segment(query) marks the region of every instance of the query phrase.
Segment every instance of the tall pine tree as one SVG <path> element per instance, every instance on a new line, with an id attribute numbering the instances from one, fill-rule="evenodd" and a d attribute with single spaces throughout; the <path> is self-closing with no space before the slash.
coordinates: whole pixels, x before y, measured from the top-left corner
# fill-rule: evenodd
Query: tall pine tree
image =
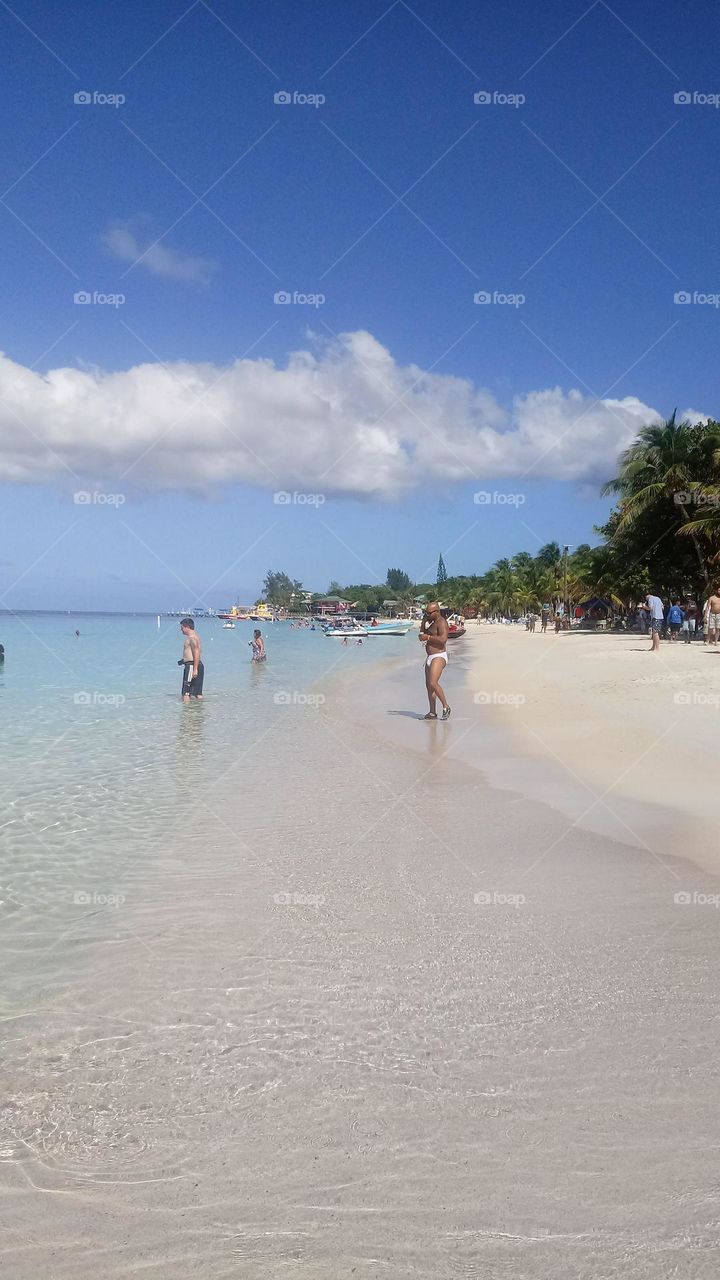
<path id="1" fill-rule="evenodd" d="M 446 582 L 448 577 L 442 554 L 440 554 L 438 563 L 436 583 L 439 586 Z"/>

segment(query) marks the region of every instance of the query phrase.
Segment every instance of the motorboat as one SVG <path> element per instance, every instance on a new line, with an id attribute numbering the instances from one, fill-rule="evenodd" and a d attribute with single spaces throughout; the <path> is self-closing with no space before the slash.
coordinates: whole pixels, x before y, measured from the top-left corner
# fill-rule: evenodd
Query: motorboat
<path id="1" fill-rule="evenodd" d="M 405 636 L 409 629 L 409 625 L 399 625 L 391 623 L 380 625 L 374 627 L 363 624 L 352 624 L 346 622 L 338 624 L 330 624 L 323 627 L 323 631 L 326 636 L 337 638 L 363 638 L 391 636 Z"/>
<path id="2" fill-rule="evenodd" d="M 462 615 L 454 614 L 447 617 L 448 627 L 448 640 L 455 640 L 460 638 L 466 634 L 465 620 Z"/>
<path id="3" fill-rule="evenodd" d="M 222 629 L 235 629 L 235 622 L 228 620 L 223 623 Z"/>
<path id="4" fill-rule="evenodd" d="M 249 614 L 241 610 L 237 604 L 231 607 L 228 611 L 218 613 L 217 616 L 222 622 L 231 622 L 248 620 Z"/>

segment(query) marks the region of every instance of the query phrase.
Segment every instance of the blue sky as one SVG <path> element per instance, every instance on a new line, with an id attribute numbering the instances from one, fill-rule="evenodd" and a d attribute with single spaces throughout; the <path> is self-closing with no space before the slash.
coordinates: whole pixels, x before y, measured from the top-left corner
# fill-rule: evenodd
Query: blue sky
<path id="1" fill-rule="evenodd" d="M 2 85 L 3 271 L 0 491 L 5 516 L 0 588 L 7 606 L 161 608 L 255 597 L 267 567 L 282 568 L 317 590 L 339 581 L 379 580 L 391 564 L 426 578 L 442 549 L 450 572 L 480 572 L 498 557 L 548 541 L 586 542 L 607 508 L 597 492 L 617 453 L 651 411 L 716 413 L 718 308 L 706 302 L 674 303 L 680 289 L 704 296 L 720 290 L 717 241 L 719 110 L 703 97 L 720 92 L 716 63 L 717 7 L 560 2 L 506 6 L 457 2 L 238 5 L 218 2 L 59 6 L 20 0 L 0 17 L 7 74 Z M 244 369 L 226 380 L 210 421 L 200 416 L 198 397 L 238 359 Z M 276 374 L 295 351 L 311 352 L 312 374 L 288 384 Z M 273 502 L 276 491 L 321 493 L 322 505 Z M 321 305 L 274 303 L 279 290 L 325 296 Z M 77 292 L 125 295 L 121 305 L 74 303 Z M 520 305 L 474 303 L 476 291 L 525 297 Z M 279 91 L 325 97 L 323 104 L 274 102 Z M 123 104 L 73 101 L 84 93 L 125 96 Z M 312 406 L 318 393 L 324 407 L 317 436 Z M 78 375 L 43 382 L 49 370 L 76 370 Z M 86 505 L 72 501 L 79 489 L 102 497 Z M 177 390 L 179 412 L 168 412 L 167 385 Z M 338 335 L 373 335 L 344 347 Z M 472 500 L 478 490 L 497 496 L 482 505 Z M 476 104 L 479 90 L 502 99 Z M 152 365 L 139 380 L 126 371 Z"/>

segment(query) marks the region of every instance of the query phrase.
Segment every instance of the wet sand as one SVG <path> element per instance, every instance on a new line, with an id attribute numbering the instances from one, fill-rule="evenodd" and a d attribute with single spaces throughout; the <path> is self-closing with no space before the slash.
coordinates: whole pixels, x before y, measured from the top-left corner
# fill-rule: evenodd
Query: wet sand
<path id="1" fill-rule="evenodd" d="M 488 784 L 480 768 L 463 761 L 461 735 L 489 757 L 500 739 L 478 730 L 468 660 L 457 653 L 447 679 L 455 709 L 450 724 L 420 724 L 422 672 L 407 650 L 374 681 L 368 653 L 352 655 L 355 682 L 327 680 L 321 707 L 293 706 L 278 732 L 238 723 L 238 747 L 201 810 L 189 803 L 173 832 L 160 841 L 133 831 L 129 859 L 114 882 L 126 901 L 89 917 L 77 936 L 73 980 L 3 1023 L 5 1076 L 0 1172 L 3 1271 L 14 1280 L 144 1276 L 314 1280 L 504 1276 L 532 1280 L 708 1278 L 717 1274 L 717 995 L 720 979 L 718 880 L 698 866 L 575 825 L 561 809 Z"/>

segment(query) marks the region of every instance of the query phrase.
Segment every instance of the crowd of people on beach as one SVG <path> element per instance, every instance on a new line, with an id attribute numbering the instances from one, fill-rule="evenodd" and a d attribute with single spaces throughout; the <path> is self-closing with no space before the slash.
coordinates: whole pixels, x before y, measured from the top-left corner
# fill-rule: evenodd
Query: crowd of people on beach
<path id="1" fill-rule="evenodd" d="M 720 641 L 720 582 L 711 589 L 701 608 L 692 596 L 672 596 L 667 604 L 659 595 L 649 592 L 645 600 L 613 621 L 615 629 L 632 630 L 652 637 L 651 649 L 656 650 L 663 638 L 676 643 L 681 637 L 686 645 L 699 638 L 706 644 L 715 645 Z M 539 614 L 531 608 L 519 621 L 524 622 L 526 631 L 534 633 L 539 620 L 541 633 L 545 633 L 552 621 L 556 633 L 570 628 L 571 619 L 563 604 L 555 605 L 547 601 L 542 606 Z M 583 621 L 584 616 L 582 608 L 577 607 L 575 622 Z M 513 620 L 502 617 L 486 620 L 506 622 Z"/>
<path id="2" fill-rule="evenodd" d="M 636 624 L 642 634 L 652 633 L 652 650 L 659 649 L 661 638 L 676 643 L 682 633 L 684 643 L 689 644 L 697 637 L 701 637 L 704 643 L 713 646 L 720 640 L 720 584 L 715 584 L 701 609 L 693 598 L 686 597 L 683 604 L 677 596 L 667 604 L 658 595 L 648 594 L 644 603 L 636 610 Z"/>

